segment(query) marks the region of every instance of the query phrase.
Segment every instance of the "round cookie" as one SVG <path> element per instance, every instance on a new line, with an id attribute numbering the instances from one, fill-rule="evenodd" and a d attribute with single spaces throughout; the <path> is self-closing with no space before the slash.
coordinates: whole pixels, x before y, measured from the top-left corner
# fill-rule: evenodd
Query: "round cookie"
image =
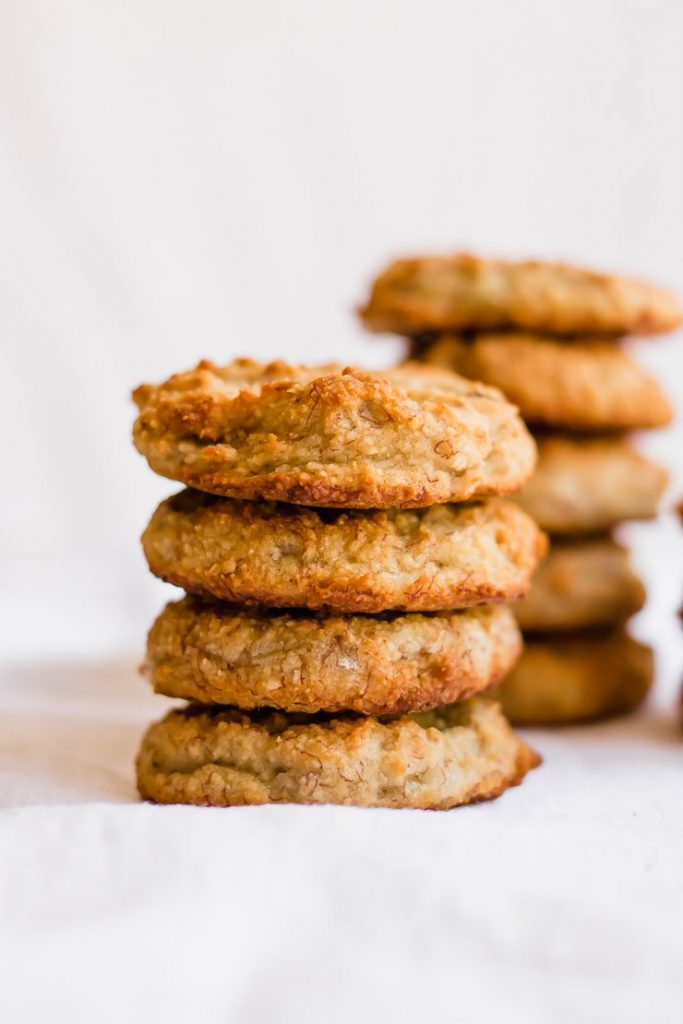
<path id="1" fill-rule="evenodd" d="M 249 610 L 189 597 L 167 606 L 153 625 L 148 638 L 145 670 L 157 692 L 206 704 L 233 705 L 245 710 L 268 706 L 289 712 L 351 711 L 366 715 L 424 710 L 467 698 L 494 685 L 509 671 L 521 652 L 521 635 L 511 610 L 505 606 L 489 606 L 456 612 L 394 616 L 322 616 L 307 612 Z"/>
<path id="2" fill-rule="evenodd" d="M 593 339 L 571 342 L 518 333 L 514 334 L 481 334 L 472 339 L 443 337 L 427 347 L 422 357 L 427 364 L 451 369 L 500 388 L 509 399 L 516 404 L 525 420 L 532 424 L 589 431 L 645 429 L 665 426 L 672 417 L 671 407 L 658 382 L 639 367 L 628 354 L 615 345 Z"/>
<path id="3" fill-rule="evenodd" d="M 558 535 L 572 535 L 607 531 L 621 521 L 652 518 L 656 515 L 659 502 L 667 486 L 668 474 L 663 468 L 651 462 L 636 451 L 622 438 L 573 438 L 553 435 L 537 438 L 539 460 L 535 474 L 515 498 L 545 531 Z"/>
<path id="4" fill-rule="evenodd" d="M 419 507 L 517 490 L 531 475 L 535 462 L 535 446 L 517 412 L 498 391 L 451 374 L 416 365 L 378 372 L 362 372 L 337 366 L 294 367 L 278 361 L 267 365 L 242 358 L 222 368 L 204 360 L 192 371 L 175 375 L 160 386 L 142 385 L 133 394 L 140 411 L 134 427 L 134 443 L 157 473 L 207 492 L 244 499 L 270 499 L 308 505 L 357 508 Z"/>
<path id="5" fill-rule="evenodd" d="M 683 315 L 675 297 L 667 291 L 629 278 L 603 274 L 559 263 L 481 259 L 465 253 L 396 260 L 374 282 L 369 300 L 359 313 L 368 329 L 413 336 L 428 332 L 437 333 L 470 329 L 518 329 L 562 335 L 584 333 L 615 335 L 656 333 L 673 329 L 681 323 Z"/>
<path id="6" fill-rule="evenodd" d="M 143 798 L 159 802 L 221 806 L 274 803 L 339 804 L 373 807 L 443 809 L 498 796 L 541 762 L 537 754 L 514 734 L 496 703 L 477 698 L 429 712 L 395 718 L 308 716 L 291 716 L 280 713 L 206 709 L 198 705 L 173 712 L 146 732 L 137 761 L 138 788 Z"/>
<path id="7" fill-rule="evenodd" d="M 242 604 L 369 613 L 385 611 L 437 611 L 519 599 L 527 593 L 532 572 L 545 551 L 545 539 L 531 519 L 513 502 L 493 499 L 472 505 L 436 505 L 424 510 L 344 511 L 222 499 L 189 489 L 161 503 L 141 540 L 152 573 L 193 593 Z"/>
<path id="8" fill-rule="evenodd" d="M 581 635 L 569 638 L 527 642 L 522 657 L 495 693 L 510 721 L 517 724 L 538 725 L 560 725 L 595 720 L 632 711 L 644 701 L 651 687 L 654 673 L 654 657 L 651 649 L 620 632 L 605 635 Z"/>
<path id="9" fill-rule="evenodd" d="M 645 601 L 645 591 L 643 585 L 632 569 L 629 554 L 624 548 L 609 538 L 562 543 L 553 543 L 548 556 L 535 575 L 528 596 L 514 607 L 521 628 L 526 631 L 553 632 L 611 625 L 623 621 L 641 609 Z"/>

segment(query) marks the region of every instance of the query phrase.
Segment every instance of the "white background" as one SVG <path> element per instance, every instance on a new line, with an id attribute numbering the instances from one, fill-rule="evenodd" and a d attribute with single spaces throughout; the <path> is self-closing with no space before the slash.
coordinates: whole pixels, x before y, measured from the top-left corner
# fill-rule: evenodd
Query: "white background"
<path id="1" fill-rule="evenodd" d="M 198 1019 L 282 1020 L 295 1008 L 303 1021 L 381 1015 L 392 992 L 394 1019 L 434 1010 L 505 1011 L 507 1020 L 624 1019 L 675 1020 L 671 941 L 681 921 L 680 870 L 683 836 L 675 802 L 683 749 L 676 743 L 670 702 L 682 667 L 673 612 L 683 577 L 680 538 L 672 519 L 630 531 L 653 598 L 637 629 L 659 644 L 660 676 L 656 717 L 540 742 L 548 763 L 524 788 L 492 806 L 440 818 L 284 810 L 207 815 L 104 805 L 133 799 L 129 764 L 143 722 L 161 711 L 129 669 L 166 591 L 145 572 L 137 539 L 156 501 L 174 488 L 152 475 L 130 444 L 130 387 L 188 366 L 203 356 L 225 361 L 237 355 L 384 364 L 397 357 L 397 342 L 362 334 L 352 314 L 374 272 L 392 255 L 462 247 L 492 254 L 565 258 L 648 277 L 683 291 L 683 7 L 674 0 L 340 2 L 101 2 L 6 0 L 0 6 L 0 321 L 2 345 L 2 622 L 10 715 L 3 736 L 12 785 L 0 789 L 6 803 L 74 803 L 69 812 L 32 806 L 3 818 L 9 921 L 25 938 L 12 938 L 12 1019 L 40 1019 L 46 1005 L 77 1020 L 162 1010 L 169 1022 L 202 1005 Z M 683 347 L 680 337 L 638 343 L 637 354 L 683 401 Z M 673 496 L 683 489 L 679 431 L 670 430 L 642 442 L 678 475 Z M 79 753 L 65 775 L 45 782 L 51 758 L 69 747 Z M 284 997 L 270 1002 L 261 989 L 270 978 Z M 339 1017 L 319 1000 L 334 990 Z M 355 1003 L 341 981 L 365 994 Z"/>

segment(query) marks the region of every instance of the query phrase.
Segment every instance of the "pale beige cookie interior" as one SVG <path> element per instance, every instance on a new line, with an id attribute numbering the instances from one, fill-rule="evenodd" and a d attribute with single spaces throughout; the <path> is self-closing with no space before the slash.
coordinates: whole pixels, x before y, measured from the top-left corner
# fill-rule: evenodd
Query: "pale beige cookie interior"
<path id="1" fill-rule="evenodd" d="M 519 599 L 527 593 L 531 576 L 546 548 L 545 538 L 530 518 L 513 502 L 495 499 L 467 505 L 439 505 L 420 510 L 346 511 L 221 499 L 188 489 L 160 504 L 143 536 L 144 550 L 152 573 L 191 592 L 240 604 L 334 610 L 340 612 L 437 611 Z"/>
<path id="2" fill-rule="evenodd" d="M 489 606 L 456 612 L 378 616 L 326 616 L 303 612 L 246 609 L 189 597 L 166 607 L 153 626 L 148 637 L 146 669 L 156 692 L 209 704 L 233 705 L 245 710 L 266 706 L 291 712 L 346 711 L 370 714 L 418 711 L 463 699 L 492 687 L 511 668 L 521 651 L 521 638 L 513 613 L 507 606 Z"/>
<path id="3" fill-rule="evenodd" d="M 532 725 L 560 725 L 599 719 L 632 711 L 644 701 L 651 687 L 654 673 L 654 656 L 650 648 L 618 631 L 607 635 L 578 635 L 566 638 L 528 641 L 520 660 L 495 693 L 505 713 L 513 723 Z"/>
<path id="4" fill-rule="evenodd" d="M 552 544 L 548 555 L 535 575 L 528 596 L 513 607 L 521 627 L 527 631 L 553 632 L 611 625 L 623 621 L 641 609 L 645 600 L 645 591 L 642 583 L 634 572 L 626 549 L 609 538 L 599 538 Z"/>
<path id="5" fill-rule="evenodd" d="M 568 535 L 606 531 L 621 521 L 652 518 L 656 515 L 659 502 L 666 488 L 668 477 L 666 470 L 645 458 L 621 437 L 573 438 L 566 436 L 537 437 L 539 460 L 535 474 L 516 498 L 522 506 L 543 529 L 553 534 Z"/>
<path id="6" fill-rule="evenodd" d="M 293 716 L 275 712 L 251 712 L 205 709 L 198 705 L 174 711 L 146 732 L 137 761 L 138 787 L 143 798 L 159 802 L 221 806 L 274 803 L 341 804 L 369 807 L 443 809 L 494 797 L 521 781 L 527 771 L 540 763 L 539 756 L 514 734 L 496 703 L 477 698 L 436 710 L 397 718 Z"/>
<path id="7" fill-rule="evenodd" d="M 681 324 L 683 315 L 676 298 L 668 291 L 630 278 L 604 274 L 560 263 L 477 258 L 464 252 L 451 255 L 431 256 L 397 260 L 386 268 L 374 282 L 368 302 L 360 312 L 365 325 L 373 330 L 413 336 L 428 332 L 457 331 L 467 329 L 518 329 L 564 335 L 587 333 L 614 335 L 655 333 L 670 330 Z"/>
<path id="8" fill-rule="evenodd" d="M 245 499 L 271 499 L 308 505 L 359 508 L 419 507 L 517 490 L 530 476 L 535 463 L 535 446 L 516 410 L 495 390 L 432 368 L 414 366 L 370 373 L 336 366 L 294 367 L 282 362 L 267 364 L 241 359 L 222 367 L 206 361 L 158 386 L 142 385 L 133 394 L 140 411 L 134 429 L 134 442 L 156 472 L 206 492 Z"/>
<path id="9" fill-rule="evenodd" d="M 422 358 L 427 364 L 448 368 L 498 387 L 517 406 L 526 421 L 533 424 L 587 431 L 645 429 L 665 426 L 672 417 L 671 407 L 658 382 L 644 371 L 625 351 L 613 344 L 593 339 L 569 342 L 546 337 L 518 333 L 514 334 L 482 334 L 470 339 L 448 336 L 439 339 L 424 350 Z"/>

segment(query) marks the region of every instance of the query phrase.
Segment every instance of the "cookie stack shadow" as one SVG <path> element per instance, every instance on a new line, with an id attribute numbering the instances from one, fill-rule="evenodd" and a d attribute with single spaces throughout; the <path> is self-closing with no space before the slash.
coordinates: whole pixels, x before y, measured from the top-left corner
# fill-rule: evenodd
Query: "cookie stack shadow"
<path id="1" fill-rule="evenodd" d="M 386 807 L 445 808 L 497 796 L 538 763 L 538 756 L 512 731 L 497 702 L 482 696 L 508 672 L 522 649 L 519 628 L 508 604 L 528 592 L 530 578 L 545 549 L 545 539 L 527 512 L 499 495 L 517 490 L 532 472 L 536 447 L 514 408 L 497 391 L 442 371 L 367 373 L 333 366 L 308 368 L 240 360 L 222 368 L 206 362 L 157 386 L 143 385 L 133 394 L 139 410 L 133 438 L 153 470 L 188 486 L 158 507 L 142 539 L 150 571 L 187 592 L 164 609 L 149 633 L 145 670 L 156 692 L 187 701 L 146 732 L 136 765 L 141 796 L 158 802 L 203 804 L 328 803 Z"/>
<path id="2" fill-rule="evenodd" d="M 360 316 L 370 330 L 395 332 L 410 338 L 412 364 L 445 367 L 499 388 L 518 407 L 540 446 L 538 470 L 517 499 L 551 537 L 551 547 L 528 596 L 515 610 L 525 635 L 525 653 L 497 692 L 512 723 L 557 724 L 591 720 L 632 710 L 646 698 L 653 678 L 653 652 L 627 635 L 624 622 L 643 606 L 646 591 L 631 567 L 628 552 L 613 538 L 613 529 L 624 521 L 655 517 L 668 473 L 636 452 L 626 432 L 663 427 L 671 420 L 671 408 L 659 384 L 642 370 L 620 342 L 629 335 L 651 335 L 673 329 L 681 323 L 681 310 L 671 293 L 637 281 L 551 263 L 487 260 L 463 254 L 397 261 L 377 278 Z"/>

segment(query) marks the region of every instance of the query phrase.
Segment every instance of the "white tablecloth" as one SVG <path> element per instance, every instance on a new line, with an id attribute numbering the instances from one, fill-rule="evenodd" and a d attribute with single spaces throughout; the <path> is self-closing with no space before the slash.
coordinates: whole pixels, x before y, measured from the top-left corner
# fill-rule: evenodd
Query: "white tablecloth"
<path id="1" fill-rule="evenodd" d="M 155 807 L 138 803 L 131 767 L 141 732 L 165 707 L 134 671 L 147 621 L 135 625 L 140 641 L 129 656 L 94 651 L 98 628 L 92 617 L 77 653 L 48 656 L 17 635 L 7 637 L 13 655 L 2 672 L 0 736 L 0 1019 L 7 1022 L 70 1021 L 330 1022 L 443 1020 L 561 1023 L 578 1021 L 679 1022 L 683 997 L 681 964 L 683 829 L 681 809 L 683 742 L 673 709 L 681 656 L 670 600 L 678 585 L 672 572 L 653 572 L 654 599 L 637 628 L 658 641 L 660 674 L 656 698 L 644 714 L 605 725 L 529 734 L 546 759 L 542 768 L 496 802 L 446 813 L 374 811 L 336 808 L 267 807 L 223 810 Z M 83 573 L 61 581 L 61 599 L 50 604 L 54 648 L 76 614 L 72 590 L 94 593 Z M 671 523 L 658 531 L 643 528 L 650 567 L 667 565 L 678 528 Z M 48 615 L 37 588 L 34 594 L 33 636 L 46 635 Z M 22 598 L 19 578 L 8 581 L 15 601 Z"/>

